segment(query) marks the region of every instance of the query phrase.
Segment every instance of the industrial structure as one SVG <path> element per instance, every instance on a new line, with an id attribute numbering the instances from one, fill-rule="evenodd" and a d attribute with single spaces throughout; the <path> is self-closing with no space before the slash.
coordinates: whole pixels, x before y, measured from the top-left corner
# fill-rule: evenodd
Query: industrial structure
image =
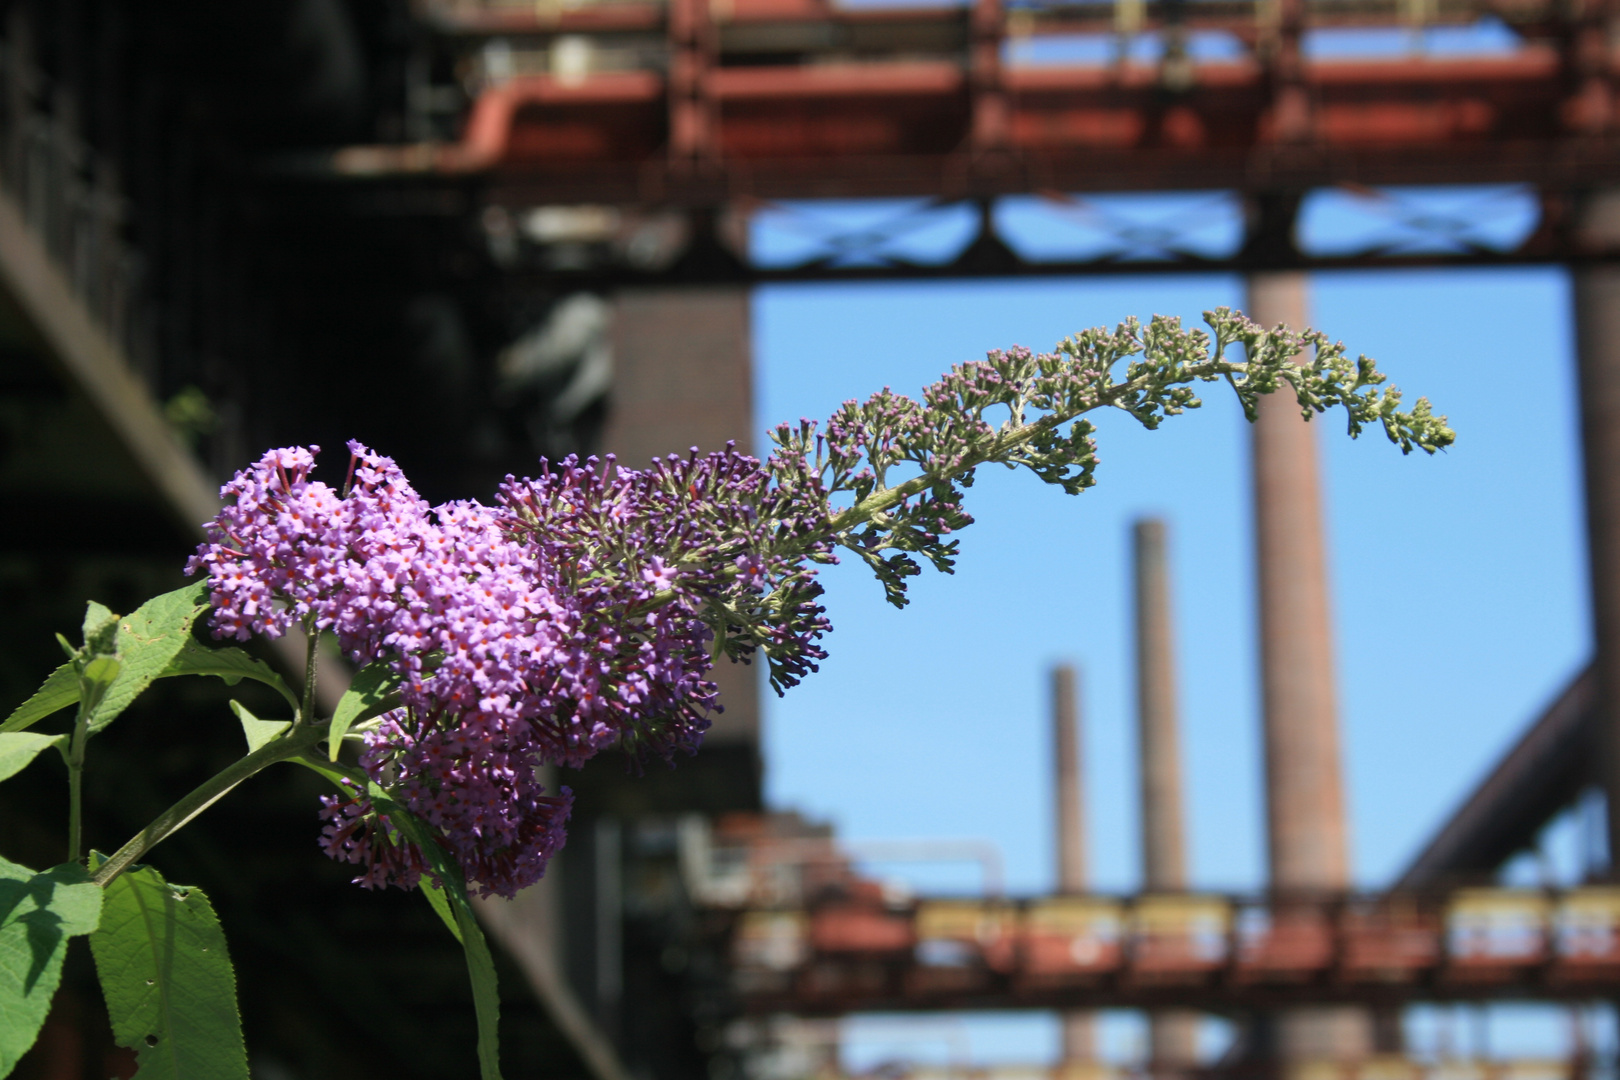
<path id="1" fill-rule="evenodd" d="M 1044 1007 L 1071 1013 L 1069 1056 L 1088 1054 L 1085 1010 L 1128 1004 L 1153 1011 L 1153 1071 L 1364 1063 L 1400 1053 L 1389 1011 L 1416 999 L 1613 998 L 1620 985 L 1620 896 L 1601 883 L 1552 896 L 1475 890 L 1587 786 L 1620 791 L 1620 137 L 1614 14 L 1603 0 L 1037 0 L 897 7 L 812 0 L 293 0 L 265 5 L 14 0 L 0 5 L 0 585 L 8 607 L 0 688 L 19 701 L 52 661 L 48 628 L 71 629 L 89 596 L 121 609 L 172 582 L 223 477 L 261 446 L 362 438 L 390 449 L 431 499 L 482 489 L 543 455 L 610 450 L 629 460 L 749 435 L 748 286 L 764 281 L 1231 270 L 1248 275 L 1248 311 L 1264 322 L 1307 322 L 1309 269 L 1568 262 L 1574 275 L 1597 657 L 1539 720 L 1387 894 L 1350 894 L 1314 434 L 1284 402 L 1266 402 L 1253 438 L 1270 882 L 1263 898 L 1187 892 L 1165 534 L 1146 522 L 1136 537 L 1146 896 L 1090 897 L 1073 793 L 1059 897 L 952 901 L 892 897 L 857 874 L 826 828 L 763 811 L 756 692 L 748 672 L 723 672 L 724 717 L 698 758 L 635 778 L 608 755 L 568 781 L 580 795 L 567 849 L 540 887 L 484 910 L 503 965 L 508 1066 L 512 1075 L 740 1079 L 755 1070 L 773 1010 L 826 1014 L 866 1008 Z M 313 780 L 260 779 L 252 821 L 228 803 L 165 850 L 166 873 L 211 885 L 240 966 L 248 1043 L 263 1077 L 466 1076 L 471 1022 L 453 946 L 415 897 L 360 894 L 313 854 Z M 1305 251 L 1295 229 L 1303 199 L 1326 186 L 1527 184 L 1539 214 L 1520 242 L 1494 248 L 1445 221 L 1431 250 Z M 1223 191 L 1242 221 L 1226 248 L 1131 234 L 1085 258 L 1034 259 L 1002 235 L 1002 200 L 1034 194 L 1070 206 L 1091 192 Z M 975 226 L 958 252 L 930 264 L 891 254 L 887 229 L 834 236 L 825 252 L 792 264 L 762 261 L 747 243 L 747 219 L 791 199 L 901 197 L 966 208 Z M 168 720 L 172 746 L 105 736 L 105 754 L 143 762 L 149 803 L 239 751 L 231 729 L 195 723 L 220 701 L 170 695 L 141 706 Z M 80 956 L 41 1044 L 17 1076 L 54 1079 L 122 1072 Z M 1492 55 L 1315 58 L 1310 35 L 1361 27 L 1408 33 L 1488 25 L 1511 43 Z M 41 816 L 49 775 L 0 788 L 0 854 L 46 866 L 59 841 Z M 1195 1060 L 1192 1009 L 1244 1018 L 1244 1034 L 1226 1063 Z M 1024 66 L 1017 50 L 1045 42 L 1103 46 L 1088 60 Z M 137 825 L 93 804 L 86 824 L 94 843 Z M 1071 681 L 1057 676 L 1058 744 L 1076 711 Z"/>

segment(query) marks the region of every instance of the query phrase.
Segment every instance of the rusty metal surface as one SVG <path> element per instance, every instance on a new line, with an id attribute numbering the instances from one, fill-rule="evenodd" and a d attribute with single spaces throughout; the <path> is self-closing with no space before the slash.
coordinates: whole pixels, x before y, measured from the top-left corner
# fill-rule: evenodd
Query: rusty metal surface
<path id="1" fill-rule="evenodd" d="M 910 36 L 883 44 L 965 41 L 971 22 L 971 8 L 961 5 L 849 8 L 818 0 L 732 0 L 714 6 L 716 20 L 725 30 L 788 26 L 820 29 L 819 35 L 802 32 L 790 41 L 824 47 L 858 45 L 848 35 L 879 28 Z M 466 39 L 512 38 L 542 41 L 567 34 L 661 32 L 667 24 L 666 5 L 630 0 L 611 1 L 577 6 L 494 7 L 427 5 L 425 21 L 437 34 Z M 1141 7 L 1140 27 L 1151 31 L 1173 22 L 1191 29 L 1218 29 L 1253 37 L 1264 24 L 1265 8 L 1258 0 L 1205 0 L 1191 5 L 1169 0 L 1152 0 Z M 1007 5 L 1011 36 L 1108 33 L 1117 29 L 1118 11 L 1112 0 Z M 1441 0 L 1426 11 L 1425 26 L 1470 25 L 1484 18 L 1499 19 L 1527 36 L 1548 36 L 1560 21 L 1560 10 L 1544 0 Z M 1410 22 L 1410 9 L 1399 0 L 1311 0 L 1310 24 L 1332 28 L 1395 25 Z"/>
<path id="2" fill-rule="evenodd" d="M 536 257 L 502 266 L 512 280 L 573 287 L 1135 273 L 1166 273 L 1613 261 L 1620 246 L 1573 228 L 1581 192 L 1620 182 L 1620 113 L 1613 82 L 1620 63 L 1593 15 L 1542 0 L 1435 0 L 1417 17 L 1407 0 L 1226 0 L 1028 4 L 983 0 L 953 7 L 844 9 L 823 0 L 601 0 L 529 7 L 423 4 L 424 34 L 452 80 L 422 87 L 416 98 L 440 102 L 396 140 L 282 158 L 268 170 L 295 183 L 313 183 L 359 214 L 443 217 L 490 211 L 516 218 L 534 207 L 602 206 L 679 217 L 691 227 L 669 259 Z M 1217 253 L 1177 244 L 1144 259 L 1123 248 L 1079 257 L 1023 257 L 995 231 L 995 200 L 1024 194 L 1227 191 L 1240 198 L 1251 218 L 1235 248 Z M 1541 204 L 1536 227 L 1512 241 L 1414 247 L 1368 244 L 1350 252 L 1300 250 L 1291 218 L 1304 194 L 1322 188 L 1525 184 Z M 721 216 L 745 218 L 798 200 L 917 199 L 978 204 L 981 229 L 956 255 L 932 261 L 882 254 L 866 260 L 814 255 L 792 265 L 772 264 L 712 227 Z M 1313 56 L 1310 33 L 1497 26 L 1495 50 L 1466 55 L 1391 51 L 1371 59 Z M 1119 34 L 1158 37 L 1159 60 L 1028 62 L 1025 45 L 1084 38 L 1106 47 Z M 1218 60 L 1190 49 L 1199 33 L 1227 43 Z M 1260 206 L 1281 199 L 1295 209 L 1279 217 Z"/>
<path id="3" fill-rule="evenodd" d="M 1367 896 L 1337 894 L 1261 900 L 1181 894 L 1129 898 L 1069 897 L 1013 901 L 926 900 L 879 904 L 874 898 L 831 900 L 801 911 L 750 912 L 720 917 L 732 934 L 733 984 L 745 1011 L 820 1015 L 891 1009 L 1171 1007 L 1227 1012 L 1287 1005 L 1502 999 L 1592 999 L 1620 991 L 1620 892 L 1608 886 L 1556 892 L 1472 888 L 1448 894 Z"/>
<path id="4" fill-rule="evenodd" d="M 604 3 L 513 9 L 429 6 L 429 26 L 467 58 L 493 41 L 530 59 L 478 80 L 457 141 L 350 147 L 329 158 L 331 171 L 347 177 L 477 176 L 496 200 L 527 203 L 588 201 L 713 207 L 738 200 L 917 195 L 984 196 L 1043 190 L 1301 189 L 1330 183 L 1399 184 L 1522 182 L 1566 189 L 1620 178 L 1610 57 L 1592 18 L 1549 3 L 1439 2 L 1417 22 L 1397 0 L 1323 0 L 1279 5 L 1250 0 L 1146 4 L 1127 28 L 1111 3 L 1007 5 L 991 0 L 956 7 L 845 10 L 816 0 L 670 0 L 668 4 Z M 1398 55 L 1373 59 L 1310 59 L 1300 44 L 1311 29 L 1475 26 L 1497 19 L 1517 37 L 1517 48 L 1488 56 Z M 1009 64 L 1005 45 L 1057 35 L 1108 36 L 1120 30 L 1163 35 L 1167 57 L 1158 63 Z M 1239 47 L 1234 56 L 1201 63 L 1183 51 L 1187 34 L 1218 31 Z M 602 57 L 573 70 L 550 50 L 566 39 Z"/>
<path id="5" fill-rule="evenodd" d="M 1003 90 L 1009 111 L 1004 144 L 992 153 L 962 149 L 971 121 L 968 72 L 949 60 L 898 60 L 885 63 L 716 69 L 704 82 L 716 106 L 707 166 L 687 168 L 667 157 L 669 85 L 657 71 L 600 72 L 573 81 L 550 75 L 527 75 L 486 91 L 472 108 L 463 140 L 455 144 L 353 147 L 331 157 L 334 173 L 355 177 L 480 174 L 505 201 L 532 203 L 580 201 L 714 205 L 739 199 L 1009 194 L 1049 189 L 1071 191 L 1303 188 L 1334 184 L 1530 183 L 1560 188 L 1620 178 L 1620 142 L 1573 132 L 1560 120 L 1566 75 L 1555 53 L 1537 49 L 1520 58 L 1317 63 L 1306 68 L 1306 87 L 1319 106 L 1309 139 L 1287 146 L 1269 138 L 1265 72 L 1253 63 L 1200 65 L 1195 89 L 1177 97 L 1165 96 L 1151 69 L 1067 68 L 1006 71 Z"/>

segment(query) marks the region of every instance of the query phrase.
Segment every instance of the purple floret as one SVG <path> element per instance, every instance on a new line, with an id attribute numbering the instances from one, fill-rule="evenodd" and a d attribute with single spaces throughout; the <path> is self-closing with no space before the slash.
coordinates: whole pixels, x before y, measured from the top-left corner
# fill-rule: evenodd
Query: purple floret
<path id="1" fill-rule="evenodd" d="M 432 825 L 478 891 L 508 896 L 539 879 L 562 841 L 573 797 L 566 787 L 550 795 L 536 777 L 540 764 L 578 765 L 615 744 L 637 757 L 696 750 L 716 708 L 714 611 L 757 607 L 766 595 L 778 596 L 782 616 L 766 635 L 734 633 L 725 644 L 741 659 L 764 647 L 780 680 L 791 685 L 823 655 L 815 643 L 826 628 L 811 571 L 772 551 L 777 530 L 812 537 L 826 518 L 812 498 L 796 521 L 790 495 L 770 491 L 764 466 L 737 451 L 656 462 L 646 471 L 569 460 L 537 479 L 506 479 L 495 507 L 462 501 L 429 508 L 392 462 L 351 441 L 350 481 L 342 494 L 309 477 L 318 447 L 272 450 L 222 488 L 226 503 L 187 569 L 209 575 L 216 638 L 277 637 L 293 626 L 331 632 L 354 664 L 386 663 L 400 675 L 401 706 L 366 734 L 360 765 L 374 781 Z M 325 799 L 322 846 L 332 857 L 364 867 L 357 883 L 412 888 L 427 869 L 424 858 L 359 792 Z"/>

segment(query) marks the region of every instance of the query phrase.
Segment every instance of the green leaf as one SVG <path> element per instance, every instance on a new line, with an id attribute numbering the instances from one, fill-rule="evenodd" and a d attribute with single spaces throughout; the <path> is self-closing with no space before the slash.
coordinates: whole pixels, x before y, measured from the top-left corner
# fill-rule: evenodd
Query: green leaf
<path id="1" fill-rule="evenodd" d="M 92 656 L 84 665 L 86 677 L 105 679 L 105 691 L 100 701 L 93 703 L 88 725 L 92 733 L 106 727 L 157 678 L 166 673 L 172 661 L 191 640 L 189 632 L 194 621 L 208 606 L 207 582 L 198 582 L 147 601 L 132 614 L 110 624 L 95 613 L 106 609 L 93 602 L 86 618 L 87 633 L 101 643 L 88 650 Z M 38 692 L 17 708 L 0 728 L 0 733 L 25 729 L 44 717 L 81 700 L 80 676 L 71 662 L 55 670 Z M 116 670 L 103 663 L 97 670 L 97 657 L 115 651 L 107 646 L 115 640 L 107 635 L 108 625 L 116 626 Z"/>
<path id="2" fill-rule="evenodd" d="M 424 878 L 419 882 L 419 888 L 435 911 L 458 942 L 463 942 L 462 933 L 448 899 L 442 887 L 428 879 Z"/>
<path id="3" fill-rule="evenodd" d="M 200 613 L 207 609 L 207 589 L 200 583 L 153 599 L 121 622 L 119 630 L 120 671 L 101 702 L 93 709 L 91 731 L 105 727 L 155 679 L 187 675 L 219 676 L 232 686 L 245 677 L 275 688 L 296 710 L 300 706 L 296 695 L 269 666 L 235 647 L 208 648 L 190 637 L 190 627 Z M 80 701 L 80 678 L 70 662 L 56 669 L 41 688 L 0 724 L 0 733 L 23 730 L 45 717 Z"/>
<path id="4" fill-rule="evenodd" d="M 114 654 L 99 654 L 84 665 L 80 673 L 81 682 L 85 680 L 104 686 L 110 685 L 116 678 L 121 668 L 120 662 Z"/>
<path id="5" fill-rule="evenodd" d="M 52 714 L 77 702 L 79 697 L 79 686 L 78 675 L 71 664 L 63 664 L 52 672 L 38 691 L 13 711 L 0 727 L 0 733 L 19 731 Z"/>
<path id="6" fill-rule="evenodd" d="M 103 903 L 102 891 L 91 882 L 83 866 L 68 863 L 39 874 L 0 858 L 0 1077 L 8 1076 L 38 1035 L 59 982 L 68 939 L 95 930 Z"/>
<path id="7" fill-rule="evenodd" d="M 224 936 L 209 902 L 201 889 L 167 884 L 154 868 L 143 866 L 125 872 L 108 884 L 99 928 L 90 936 L 90 945 L 118 1045 L 136 1050 L 139 1080 L 248 1080 L 247 1060 L 236 1001 L 236 987 Z"/>
<path id="8" fill-rule="evenodd" d="M 110 654 L 97 654 L 87 662 L 79 663 L 80 699 L 88 713 L 92 716 L 116 680 L 122 666 L 117 656 Z"/>
<path id="9" fill-rule="evenodd" d="M 191 639 L 190 629 L 197 616 L 208 608 L 208 590 L 206 581 L 201 581 L 151 599 L 119 622 L 117 639 L 120 670 L 101 701 L 95 705 L 89 719 L 91 732 L 100 731 L 115 719 L 158 677 L 163 673 Z"/>
<path id="10" fill-rule="evenodd" d="M 68 735 L 48 735 L 25 732 L 0 733 L 0 781 L 7 779 L 27 766 L 41 752 L 68 739 Z"/>
<path id="11" fill-rule="evenodd" d="M 252 753 L 291 727 L 291 721 L 260 720 L 238 701 L 232 700 L 229 704 L 241 723 L 248 746 L 248 753 Z"/>
<path id="12" fill-rule="evenodd" d="M 336 762 L 343 739 L 351 725 L 369 714 L 374 715 L 389 706 L 388 697 L 404 678 L 385 661 L 375 661 L 358 670 L 353 679 L 350 688 L 339 700 L 328 731 L 329 760 Z"/>
<path id="13" fill-rule="evenodd" d="M 498 1057 L 498 1020 L 499 1000 L 496 974 L 492 956 L 471 908 L 460 868 L 438 842 L 431 827 L 394 799 L 380 785 L 367 781 L 366 793 L 373 805 L 404 837 L 419 848 L 444 885 L 442 895 L 454 916 L 465 952 L 472 985 L 478 1031 L 478 1055 L 482 1080 L 500 1080 Z"/>
<path id="14" fill-rule="evenodd" d="M 320 774 L 349 795 L 354 793 L 346 787 L 345 780 L 362 785 L 367 778 L 363 772 L 345 765 L 331 763 L 307 756 L 300 756 L 290 759 L 292 763 L 300 765 Z"/>
<path id="15" fill-rule="evenodd" d="M 159 677 L 198 675 L 221 677 L 228 685 L 236 685 L 243 677 L 254 680 L 276 689 L 295 711 L 300 707 L 298 698 L 281 677 L 268 666 L 237 647 L 209 648 L 189 638 Z"/>

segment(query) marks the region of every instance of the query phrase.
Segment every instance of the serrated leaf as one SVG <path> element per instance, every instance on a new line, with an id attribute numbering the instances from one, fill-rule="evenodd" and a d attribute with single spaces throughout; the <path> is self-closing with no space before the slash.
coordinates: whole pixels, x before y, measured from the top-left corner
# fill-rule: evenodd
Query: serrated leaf
<path id="1" fill-rule="evenodd" d="M 93 733 L 107 726 L 157 678 L 165 675 L 173 660 L 191 640 L 190 629 L 197 616 L 208 608 L 207 583 L 199 582 L 149 600 L 130 615 L 116 620 L 116 661 L 109 659 L 94 655 L 84 664 L 85 675 L 93 680 L 110 673 L 103 696 L 91 709 L 89 728 Z M 44 717 L 81 700 L 80 676 L 69 663 L 54 671 L 42 688 L 15 710 L 0 728 L 0 732 L 21 731 Z M 104 654 L 110 650 L 99 649 L 92 652 Z M 87 614 L 86 627 L 94 620 Z"/>
<path id="2" fill-rule="evenodd" d="M 189 641 L 192 623 L 208 606 L 208 588 L 204 580 L 153 598 L 118 623 L 117 641 L 120 670 L 101 701 L 94 707 L 89 718 L 89 730 L 100 731 L 115 719 L 166 669 Z"/>
<path id="3" fill-rule="evenodd" d="M 297 696 L 281 677 L 266 664 L 236 647 L 209 648 L 189 638 L 159 677 L 198 675 L 221 677 L 228 685 L 234 685 L 244 678 L 252 679 L 276 689 L 295 711 L 300 705 Z"/>
<path id="4" fill-rule="evenodd" d="M 291 725 L 291 721 L 262 720 L 257 717 L 238 701 L 233 700 L 229 704 L 242 726 L 250 754 L 288 729 Z"/>
<path id="5" fill-rule="evenodd" d="M 69 664 L 63 664 L 52 672 L 38 691 L 14 710 L 0 727 L 0 733 L 19 731 L 56 712 L 77 703 L 79 696 L 78 675 Z"/>
<path id="6" fill-rule="evenodd" d="M 8 1075 L 35 1040 L 59 983 L 68 939 L 95 930 L 103 902 L 102 891 L 91 882 L 83 866 L 67 864 L 39 873 L 0 858 L 0 1078 Z"/>
<path id="7" fill-rule="evenodd" d="M 478 1056 L 482 1080 L 500 1080 L 498 1056 L 498 1026 L 499 1000 L 497 979 L 492 956 L 471 908 L 460 868 L 438 842 L 431 828 L 374 782 L 367 781 L 366 793 L 375 808 L 386 816 L 402 835 L 417 846 L 443 884 L 442 896 L 454 917 L 465 952 L 473 991 L 478 1033 Z"/>
<path id="8" fill-rule="evenodd" d="M 150 866 L 128 870 L 107 885 L 100 925 L 89 939 L 117 1044 L 137 1051 L 138 1080 L 248 1080 L 247 1060 L 236 1001 L 235 981 L 222 930 L 204 892 L 193 887 L 170 885 Z"/>
<path id="9" fill-rule="evenodd" d="M 328 731 L 329 760 L 336 761 L 344 737 L 352 724 L 369 713 L 374 714 L 387 704 L 386 699 L 404 678 L 385 661 L 375 661 L 358 670 L 353 679 L 350 688 L 339 700 Z"/>
<path id="10" fill-rule="evenodd" d="M 295 694 L 281 677 L 265 663 L 234 647 L 208 648 L 188 636 L 177 653 L 156 678 L 196 675 L 221 677 L 228 685 L 234 685 L 245 677 L 274 688 L 296 710 L 299 704 Z M 79 700 L 80 692 L 79 678 L 70 664 L 64 664 L 53 672 L 41 689 L 16 709 L 0 727 L 0 733 L 22 730 Z"/>
<path id="11" fill-rule="evenodd" d="M 27 766 L 39 754 L 49 747 L 63 742 L 70 736 L 64 735 L 49 735 L 26 732 L 0 733 L 0 781 L 7 779 Z"/>

